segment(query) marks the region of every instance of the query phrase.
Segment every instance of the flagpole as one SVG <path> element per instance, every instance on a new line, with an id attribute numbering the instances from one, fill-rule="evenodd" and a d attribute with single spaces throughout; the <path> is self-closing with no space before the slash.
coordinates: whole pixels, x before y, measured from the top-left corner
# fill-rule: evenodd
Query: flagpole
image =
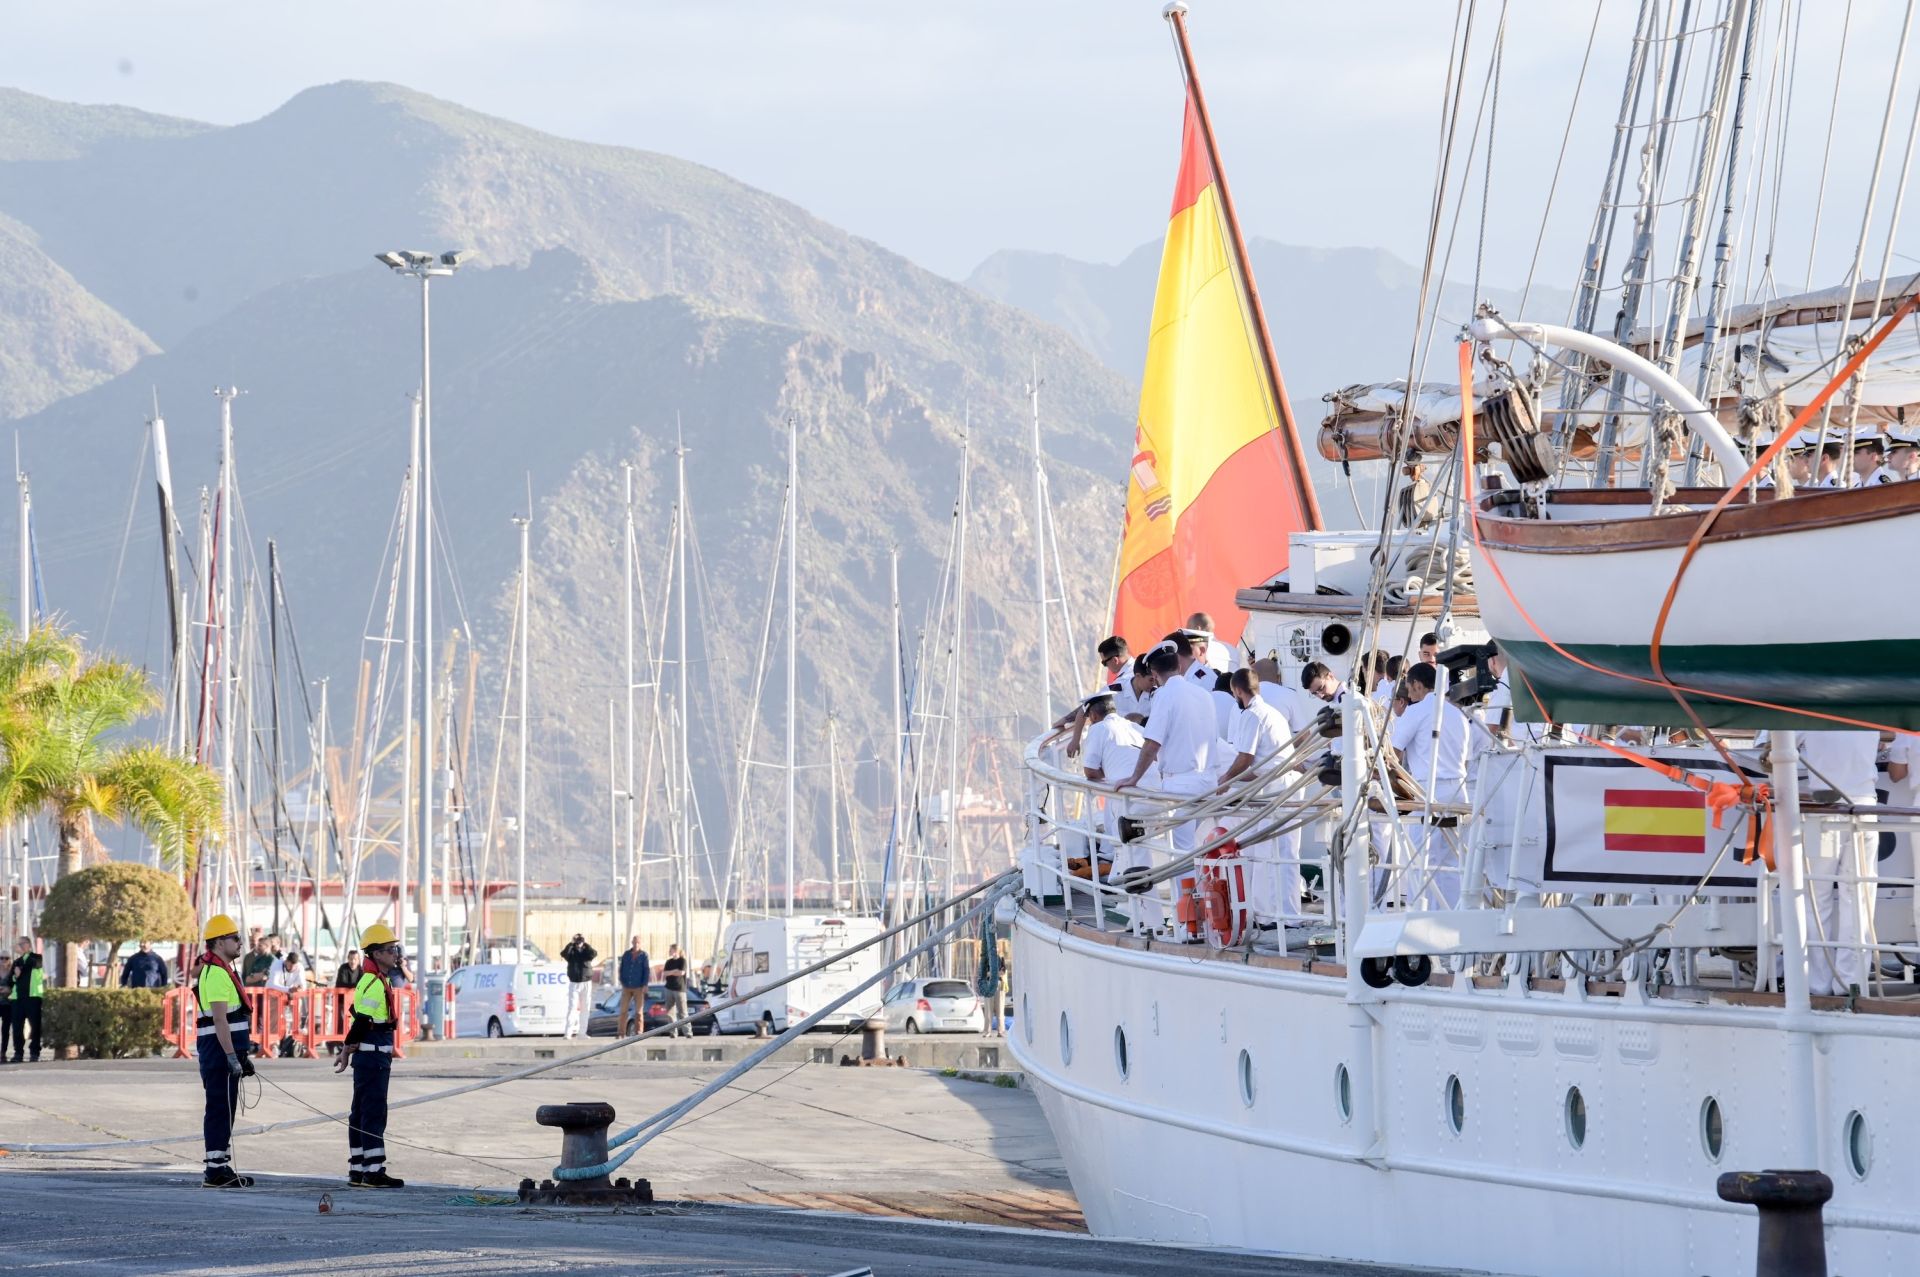
<path id="1" fill-rule="evenodd" d="M 1198 120 L 1209 163 L 1246 300 L 1259 340 L 1259 349 L 1275 402 L 1307 530 L 1320 531 L 1324 526 L 1317 499 L 1312 486 L 1300 434 L 1293 417 L 1235 209 L 1223 169 L 1203 93 L 1196 73 L 1185 24 L 1187 5 L 1180 0 L 1173 0 L 1162 12 L 1171 27 L 1189 95 Z"/>

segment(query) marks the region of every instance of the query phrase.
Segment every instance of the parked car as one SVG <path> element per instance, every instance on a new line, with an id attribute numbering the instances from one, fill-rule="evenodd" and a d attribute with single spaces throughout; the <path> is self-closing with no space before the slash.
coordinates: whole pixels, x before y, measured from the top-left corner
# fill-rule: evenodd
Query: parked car
<path id="1" fill-rule="evenodd" d="M 907 1033 L 958 1032 L 985 1033 L 986 1013 L 984 1004 L 967 980 L 934 978 L 905 981 L 890 991 L 881 1008 L 889 1030 L 902 1030 Z"/>
<path id="2" fill-rule="evenodd" d="M 616 989 L 599 1000 L 594 1006 L 588 1029 L 588 1036 L 617 1036 L 619 1028 L 620 991 Z M 669 1006 L 663 987 L 657 983 L 648 987 L 643 1005 L 643 1031 L 660 1028 L 672 1022 Z M 690 1028 L 694 1034 L 703 1036 L 715 1033 L 718 1028 L 706 994 L 691 989 L 687 993 L 688 1012 L 694 1018 Z"/>

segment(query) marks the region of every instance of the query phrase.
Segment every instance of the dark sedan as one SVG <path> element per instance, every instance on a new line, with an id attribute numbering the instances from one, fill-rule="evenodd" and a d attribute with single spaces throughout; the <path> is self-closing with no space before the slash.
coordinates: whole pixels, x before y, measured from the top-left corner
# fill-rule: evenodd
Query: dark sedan
<path id="1" fill-rule="evenodd" d="M 619 1029 L 620 993 L 616 991 L 596 1003 L 588 1027 L 588 1036 L 616 1036 Z M 652 985 L 647 989 L 643 1007 L 643 1030 L 659 1029 L 671 1022 L 666 994 L 660 985 Z M 716 1022 L 705 994 L 691 990 L 687 992 L 688 1012 L 692 1018 L 691 1031 L 697 1035 L 710 1035 L 716 1032 Z"/>

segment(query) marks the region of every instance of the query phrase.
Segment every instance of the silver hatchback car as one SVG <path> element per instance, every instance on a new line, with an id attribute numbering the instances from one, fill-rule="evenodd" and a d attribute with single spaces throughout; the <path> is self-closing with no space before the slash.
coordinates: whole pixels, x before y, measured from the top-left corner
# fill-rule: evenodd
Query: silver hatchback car
<path id="1" fill-rule="evenodd" d="M 939 1032 L 961 1032 L 984 1033 L 986 1028 L 986 1007 L 967 981 L 948 978 L 913 979 L 898 985 L 888 994 L 882 1009 L 889 1029 L 913 1034 Z"/>

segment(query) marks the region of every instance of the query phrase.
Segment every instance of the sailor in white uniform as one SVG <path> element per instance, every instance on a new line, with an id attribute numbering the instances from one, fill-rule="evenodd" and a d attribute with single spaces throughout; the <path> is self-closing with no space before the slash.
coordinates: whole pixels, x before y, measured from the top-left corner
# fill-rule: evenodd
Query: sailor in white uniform
<path id="1" fill-rule="evenodd" d="M 1257 925 L 1266 928 L 1299 916 L 1302 888 L 1299 860 L 1301 833 L 1297 828 L 1240 848 L 1247 861 L 1247 903 Z M 1253 769 L 1262 768 L 1291 745 L 1294 732 L 1280 712 L 1258 695 L 1262 680 L 1254 670 L 1242 668 L 1231 676 L 1232 695 L 1241 708 L 1233 745 L 1236 754 L 1221 776 L 1222 790 Z M 1269 815 L 1264 813 L 1253 818 L 1264 821 Z"/>
<path id="2" fill-rule="evenodd" d="M 1438 690 L 1439 677 L 1435 666 L 1423 662 L 1410 667 L 1405 683 L 1408 694 L 1408 708 L 1391 723 L 1391 742 L 1414 781 L 1427 791 L 1430 804 L 1464 804 L 1468 747 L 1468 723 L 1465 715 Z M 1421 851 L 1421 879 L 1431 873 L 1431 890 L 1447 909 L 1458 907 L 1461 888 L 1458 854 L 1447 834 L 1458 822 L 1455 816 L 1430 813 L 1412 816 L 1426 826 L 1426 838 L 1414 838 Z"/>
<path id="3" fill-rule="evenodd" d="M 1871 901 L 1875 892 L 1877 834 L 1828 832 L 1808 857 L 1808 893 L 1813 905 L 1814 925 L 1809 935 L 1809 989 L 1816 995 L 1846 996 L 1850 989 L 1867 989 L 1867 969 L 1860 947 L 1865 933 L 1854 884 L 1834 882 L 1834 876 L 1861 873 L 1866 898 Z M 1879 733 L 1871 729 L 1800 732 L 1798 744 L 1810 791 L 1834 791 L 1846 802 L 1868 805 L 1878 803 L 1876 791 Z M 1761 732 L 1755 743 L 1766 745 L 1770 733 Z"/>
<path id="4" fill-rule="evenodd" d="M 1166 641 L 1149 656 L 1149 671 L 1156 685 L 1152 709 L 1143 733 L 1145 739 L 1133 773 L 1116 787 L 1123 790 L 1140 786 L 1148 770 L 1157 763 L 1160 770 L 1159 791 L 1173 796 L 1198 796 L 1215 785 L 1216 722 L 1211 702 L 1183 673 L 1175 644 Z M 1192 852 L 1199 834 L 1198 821 L 1188 820 L 1174 827 L 1171 840 L 1176 853 Z M 1176 891 L 1190 891 L 1191 875 L 1178 880 Z"/>
<path id="5" fill-rule="evenodd" d="M 1911 481 L 1920 477 L 1920 429 L 1901 424 L 1887 428 L 1889 446 L 1887 465 L 1896 478 L 1902 481 Z"/>
<path id="6" fill-rule="evenodd" d="M 1209 613 L 1196 612 L 1188 616 L 1183 631 L 1197 648 L 1196 655 L 1217 673 L 1229 673 L 1233 667 L 1236 650 L 1233 644 L 1219 641 L 1215 636 L 1213 619 Z"/>
<path id="7" fill-rule="evenodd" d="M 1111 696 L 1103 693 L 1086 698 L 1085 711 L 1091 722 L 1085 734 L 1080 758 L 1087 780 L 1108 784 L 1134 775 L 1144 738 L 1140 726 L 1117 713 Z M 1111 841 L 1102 843 L 1102 858 L 1109 862 L 1107 881 L 1118 885 L 1130 869 L 1149 867 L 1145 848 L 1126 840 L 1122 820 L 1131 814 L 1127 800 L 1117 794 L 1102 799 L 1104 828 Z M 1139 920 L 1151 928 L 1157 928 L 1163 920 L 1163 910 L 1157 899 L 1149 895 L 1135 899 Z M 1158 774 L 1150 771 L 1146 782 L 1151 784 Z"/>
<path id="8" fill-rule="evenodd" d="M 1885 464 L 1887 451 L 1885 440 L 1878 435 L 1862 433 L 1856 437 L 1853 458 L 1850 486 L 1859 487 L 1879 486 L 1899 482 L 1899 477 Z"/>

